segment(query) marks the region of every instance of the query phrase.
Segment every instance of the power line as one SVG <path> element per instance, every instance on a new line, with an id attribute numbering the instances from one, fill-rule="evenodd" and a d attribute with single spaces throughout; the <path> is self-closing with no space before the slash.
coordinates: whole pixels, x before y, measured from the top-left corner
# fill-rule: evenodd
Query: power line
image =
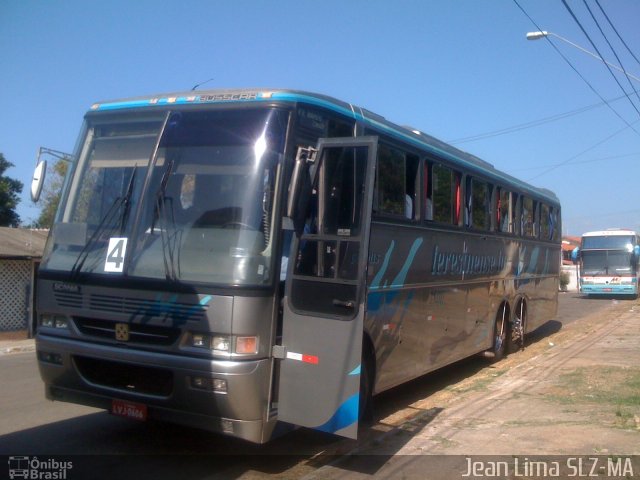
<path id="1" fill-rule="evenodd" d="M 574 116 L 602 106 L 606 104 L 606 102 L 601 102 L 594 104 L 566 112 L 519 124 L 512 126 L 475 135 L 451 140 L 447 140 L 447 143 L 454 144 L 459 144 L 472 142 L 506 134 L 513 133 L 522 130 L 546 124 Z M 623 95 L 607 101 L 612 103 L 626 97 L 628 95 Z"/>
<path id="2" fill-rule="evenodd" d="M 554 49 L 570 67 L 585 83 L 607 106 L 612 112 L 639 136 L 640 136 L 640 132 L 639 132 L 608 103 L 604 98 L 591 84 L 577 69 L 549 38 L 549 36 L 544 37 Z M 518 0 L 513 0 L 514 2 L 523 13 L 534 25 L 538 31 L 542 31 L 541 28 L 518 2 Z"/>
<path id="3" fill-rule="evenodd" d="M 594 15 L 591 9 L 587 4 L 586 0 L 583 0 L 584 4 L 603 37 L 614 55 L 618 63 L 622 69 L 625 73 L 625 77 L 630 86 L 640 101 L 640 96 L 638 92 L 628 76 L 626 74 L 626 70 L 622 62 L 614 48 L 606 35 L 602 29 L 599 22 Z M 629 99 L 630 103 L 631 101 L 630 97 Z M 635 106 L 632 101 L 633 106 Z"/>
<path id="4" fill-rule="evenodd" d="M 599 56 L 604 59 L 598 48 L 572 10 L 567 3 L 566 0 L 562 0 L 563 4 L 575 22 L 579 27 L 587 38 L 591 45 Z M 626 94 L 627 93 L 610 67 L 607 62 L 603 62 L 612 77 L 621 90 Z M 638 114 L 640 117 L 640 111 L 632 100 L 629 98 L 630 103 Z"/>
<path id="5" fill-rule="evenodd" d="M 552 167 L 570 166 L 589 163 L 593 163 L 598 162 L 631 157 L 640 157 L 640 151 L 635 153 L 626 154 L 620 155 L 616 155 L 592 159 L 579 161 L 566 162 L 562 162 L 555 164 L 550 164 L 533 167 L 517 169 L 511 169 L 510 172 L 517 172 L 535 170 Z"/>
<path id="6" fill-rule="evenodd" d="M 640 66 L 640 61 L 633 52 L 624 40 L 616 28 L 613 24 L 608 16 L 599 2 L 599 0 L 595 0 L 595 2 L 613 30 L 616 34 L 621 42 L 625 47 L 629 53 L 636 61 Z"/>
<path id="7" fill-rule="evenodd" d="M 633 128 L 630 124 L 629 127 L 625 127 L 615 132 L 604 139 L 596 143 L 584 150 L 566 160 L 555 165 L 549 168 L 543 172 L 535 176 L 528 179 L 529 182 L 540 177 L 562 166 L 571 162 L 580 156 L 588 152 L 605 143 L 611 139 L 624 131 L 628 128 Z M 640 120 L 636 120 L 633 124 L 640 122 Z"/>

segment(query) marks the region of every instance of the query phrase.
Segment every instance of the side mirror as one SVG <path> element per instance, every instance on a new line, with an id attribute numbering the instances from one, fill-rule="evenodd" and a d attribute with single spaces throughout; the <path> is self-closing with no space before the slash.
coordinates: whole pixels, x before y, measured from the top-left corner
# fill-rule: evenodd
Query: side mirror
<path id="1" fill-rule="evenodd" d="M 637 258 L 635 259 L 640 259 L 640 245 L 635 245 L 633 249 L 633 255 Z"/>
<path id="2" fill-rule="evenodd" d="M 34 203 L 38 201 L 40 197 L 44 183 L 46 172 L 47 163 L 45 159 L 38 162 L 38 163 L 34 171 L 33 177 L 31 185 L 31 198 Z"/>
<path id="3" fill-rule="evenodd" d="M 574 264 L 577 263 L 580 257 L 580 251 L 579 247 L 577 247 L 572 251 L 571 256 L 571 258 Z"/>
<path id="4" fill-rule="evenodd" d="M 298 150 L 289 188 L 289 194 L 287 206 L 287 215 L 293 222 L 295 232 L 299 236 L 302 234 L 307 213 L 312 190 L 312 173 L 311 169 L 315 161 L 317 150 L 311 147 L 299 147 Z"/>

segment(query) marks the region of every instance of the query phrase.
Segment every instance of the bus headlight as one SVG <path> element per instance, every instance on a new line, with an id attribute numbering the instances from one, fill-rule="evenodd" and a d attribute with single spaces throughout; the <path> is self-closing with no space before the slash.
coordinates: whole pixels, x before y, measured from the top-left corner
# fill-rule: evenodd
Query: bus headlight
<path id="1" fill-rule="evenodd" d="M 60 329 L 69 329 L 69 321 L 67 317 L 62 315 L 42 314 L 40 317 L 40 326 L 44 327 Z"/>
<path id="2" fill-rule="evenodd" d="M 191 333 L 191 346 L 198 348 L 213 350 L 221 352 L 230 352 L 230 337 L 223 335 L 214 335 L 199 333 Z"/>
<path id="3" fill-rule="evenodd" d="M 192 333 L 192 341 L 191 343 L 193 347 L 202 348 L 209 348 L 209 335 L 203 334 L 198 334 L 194 333 L 193 335 Z"/>
<path id="4" fill-rule="evenodd" d="M 191 347 L 210 350 L 214 352 L 229 354 L 229 353 L 246 354 L 256 354 L 258 351 L 258 336 L 233 336 L 218 334 L 196 333 L 191 331 L 189 343 Z"/>
<path id="5" fill-rule="evenodd" d="M 211 349 L 216 351 L 229 352 L 230 350 L 230 340 L 228 336 L 218 335 L 212 336 L 211 345 Z"/>
<path id="6" fill-rule="evenodd" d="M 65 317 L 58 316 L 54 317 L 54 324 L 55 328 L 62 329 L 67 329 L 69 325 L 68 324 L 68 319 Z"/>
<path id="7" fill-rule="evenodd" d="M 44 314 L 40 316 L 40 325 L 43 327 L 54 327 L 54 319 L 52 315 L 51 315 Z"/>

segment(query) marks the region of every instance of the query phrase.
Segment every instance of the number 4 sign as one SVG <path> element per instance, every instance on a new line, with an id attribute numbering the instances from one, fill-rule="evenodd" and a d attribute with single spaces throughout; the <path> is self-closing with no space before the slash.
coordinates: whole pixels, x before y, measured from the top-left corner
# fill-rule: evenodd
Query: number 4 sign
<path id="1" fill-rule="evenodd" d="M 104 271 L 107 272 L 123 272 L 123 269 L 128 238 L 110 238 L 105 262 Z"/>

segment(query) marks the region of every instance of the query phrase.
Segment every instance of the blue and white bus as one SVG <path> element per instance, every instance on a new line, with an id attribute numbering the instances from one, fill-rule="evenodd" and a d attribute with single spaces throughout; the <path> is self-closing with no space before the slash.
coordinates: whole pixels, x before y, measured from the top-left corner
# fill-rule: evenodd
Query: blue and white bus
<path id="1" fill-rule="evenodd" d="M 580 248 L 575 249 L 571 256 L 575 262 L 579 262 L 579 287 L 581 292 L 588 295 L 625 295 L 637 298 L 640 258 L 640 238 L 635 231 L 624 229 L 608 229 L 610 230 L 588 232 L 583 234 Z"/>
<path id="2" fill-rule="evenodd" d="M 484 352 L 496 359 L 524 344 L 524 336 L 556 315 L 560 259 L 560 203 L 551 191 L 534 187 L 495 169 L 492 165 L 417 130 L 401 127 L 360 107 L 322 95 L 290 90 L 228 90 L 179 93 L 96 103 L 87 113 L 37 279 L 38 363 L 48 399 L 95 406 L 133 419 L 162 419 L 259 442 L 268 441 L 277 425 L 293 424 L 356 438 L 359 419 L 370 412 L 371 396 L 463 358 Z"/>

